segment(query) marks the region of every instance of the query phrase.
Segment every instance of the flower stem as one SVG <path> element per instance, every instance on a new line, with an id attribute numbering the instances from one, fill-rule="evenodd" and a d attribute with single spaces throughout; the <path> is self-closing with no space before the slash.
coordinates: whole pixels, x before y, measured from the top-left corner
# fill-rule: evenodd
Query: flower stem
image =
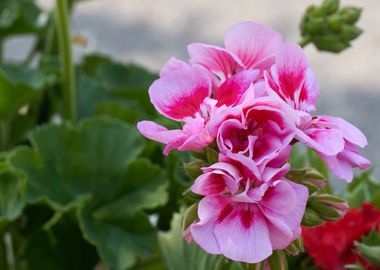
<path id="1" fill-rule="evenodd" d="M 299 45 L 303 48 L 310 43 L 311 40 L 309 36 L 304 36 L 306 37 L 303 37 L 299 43 Z"/>
<path id="2" fill-rule="evenodd" d="M 70 28 L 70 21 L 68 9 L 68 5 L 67 0 L 56 0 L 56 20 L 58 39 L 60 53 L 62 65 L 62 79 L 64 94 L 64 118 L 71 121 L 75 122 L 76 118 L 76 100 L 75 77 L 75 71 L 72 59 L 71 45 Z"/>

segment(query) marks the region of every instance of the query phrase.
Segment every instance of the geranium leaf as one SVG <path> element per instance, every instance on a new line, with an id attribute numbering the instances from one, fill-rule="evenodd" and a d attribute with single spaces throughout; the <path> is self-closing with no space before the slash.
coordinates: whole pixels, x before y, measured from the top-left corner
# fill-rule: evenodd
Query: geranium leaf
<path id="1" fill-rule="evenodd" d="M 121 178 L 127 164 L 139 155 L 143 148 L 143 141 L 135 128 L 124 123 L 115 120 L 91 118 L 84 121 L 77 128 L 67 123 L 60 125 L 48 125 L 38 128 L 31 133 L 30 138 L 33 148 L 19 148 L 10 160 L 13 166 L 26 172 L 28 179 L 27 198 L 28 202 L 34 202 L 45 197 L 57 209 L 63 209 L 76 202 L 83 196 L 87 194 L 106 190 L 110 184 Z"/>
<path id="2" fill-rule="evenodd" d="M 166 193 L 166 183 L 164 174 L 160 168 L 152 164 L 148 160 L 142 159 L 138 159 L 129 165 L 124 175 L 123 180 L 110 185 L 105 195 L 100 196 L 95 194 L 88 197 L 81 206 L 79 212 L 79 220 L 86 239 L 87 239 L 96 246 L 102 259 L 113 269 L 125 269 L 133 265 L 136 261 L 137 257 L 145 258 L 153 254 L 156 243 L 156 233 L 149 221 L 148 216 L 140 211 L 143 209 L 151 209 L 165 203 L 167 198 Z"/>

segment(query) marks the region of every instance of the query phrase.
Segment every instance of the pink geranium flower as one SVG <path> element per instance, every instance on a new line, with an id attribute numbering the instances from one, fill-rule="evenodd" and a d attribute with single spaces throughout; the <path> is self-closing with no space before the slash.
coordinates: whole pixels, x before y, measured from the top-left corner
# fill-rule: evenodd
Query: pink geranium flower
<path id="1" fill-rule="evenodd" d="M 264 165 L 270 160 L 279 155 L 282 151 L 289 154 L 291 151 L 284 151 L 289 145 L 295 135 L 296 129 L 296 122 L 298 122 L 298 115 L 285 103 L 282 100 L 267 96 L 248 100 L 241 105 L 242 114 L 240 119 L 235 118 L 224 121 L 221 125 L 218 132 L 217 141 L 219 149 L 222 153 L 239 153 L 247 155 L 251 158 L 259 165 Z"/>
<path id="2" fill-rule="evenodd" d="M 214 139 L 217 133 L 218 128 L 224 119 L 233 117 L 239 114 L 239 111 L 233 108 L 242 103 L 244 99 L 246 91 L 251 89 L 252 83 L 256 81 L 260 73 L 255 70 L 248 70 L 242 71 L 230 77 L 217 87 L 212 87 L 212 74 L 200 66 L 191 66 L 181 61 L 174 59 L 170 59 L 161 72 L 161 77 L 153 83 L 149 89 L 149 95 L 152 103 L 158 112 L 170 119 L 183 123 L 183 130 L 169 130 L 151 121 L 145 121 L 139 122 L 137 126 L 140 132 L 148 138 L 166 144 L 164 151 L 167 155 L 171 149 L 176 149 L 184 151 L 201 149 L 211 143 Z"/>
<path id="3" fill-rule="evenodd" d="M 250 263 L 257 263 L 269 257 L 273 250 L 286 248 L 291 242 L 299 237 L 301 232 L 300 223 L 304 213 L 308 196 L 307 188 L 301 185 L 292 182 L 284 178 L 284 174 L 288 171 L 290 165 L 286 164 L 279 168 L 257 168 L 253 160 L 243 155 L 237 154 L 228 156 L 221 155 L 218 163 L 203 169 L 204 174 L 197 178 L 192 188 L 192 192 L 206 196 L 200 202 L 198 210 L 199 221 L 190 226 L 190 232 L 193 240 L 209 253 L 214 254 L 221 254 L 233 260 Z"/>
<path id="4" fill-rule="evenodd" d="M 276 95 L 282 99 L 295 109 L 299 113 L 300 119 L 296 139 L 315 150 L 327 164 L 331 171 L 341 178 L 349 182 L 352 180 L 353 175 L 352 168 L 357 167 L 361 169 L 366 169 L 371 166 L 370 162 L 360 155 L 357 146 L 362 147 L 366 146 L 367 142 L 366 138 L 360 130 L 342 119 L 326 116 L 321 116 L 313 117 L 308 113 L 315 110 L 316 101 L 319 95 L 319 89 L 315 77 L 309 68 L 306 58 L 302 50 L 298 45 L 292 44 L 285 44 L 278 52 L 275 65 L 273 65 L 270 71 L 265 73 L 266 84 L 268 92 Z"/>

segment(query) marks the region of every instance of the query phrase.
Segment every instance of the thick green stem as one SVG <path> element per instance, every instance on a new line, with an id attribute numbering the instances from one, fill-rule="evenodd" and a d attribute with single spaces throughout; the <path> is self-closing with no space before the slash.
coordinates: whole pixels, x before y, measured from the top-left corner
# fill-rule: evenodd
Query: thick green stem
<path id="1" fill-rule="evenodd" d="M 7 250 L 6 245 L 4 240 L 5 230 L 4 232 L 1 228 L 0 230 L 0 269 L 8 269 L 7 258 Z"/>
<path id="2" fill-rule="evenodd" d="M 9 137 L 10 133 L 8 121 L 5 119 L 1 120 L 0 121 L 0 139 L 1 137 L 0 144 L 0 151 L 5 151 L 8 149 L 9 145 Z"/>
<path id="3" fill-rule="evenodd" d="M 63 66 L 62 71 L 62 79 L 64 90 L 64 118 L 68 120 L 75 121 L 76 119 L 76 101 L 75 78 L 75 71 L 72 59 L 71 45 L 70 26 L 70 21 L 68 9 L 68 5 L 67 0 L 56 0 L 56 21 L 58 38 L 61 61 Z"/>
<path id="4" fill-rule="evenodd" d="M 4 44 L 3 39 L 2 40 L 0 36 L 0 65 L 2 63 L 3 57 L 3 48 Z"/>
<path id="5" fill-rule="evenodd" d="M 299 43 L 299 45 L 303 48 L 310 43 L 311 40 L 309 36 L 304 36 L 306 37 L 303 37 Z"/>

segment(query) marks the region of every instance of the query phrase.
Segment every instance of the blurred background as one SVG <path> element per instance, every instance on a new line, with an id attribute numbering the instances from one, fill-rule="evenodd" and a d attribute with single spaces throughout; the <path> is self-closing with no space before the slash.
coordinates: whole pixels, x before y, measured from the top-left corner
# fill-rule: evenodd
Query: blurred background
<path id="1" fill-rule="evenodd" d="M 312 1 L 289 0 L 285 1 L 271 0 L 246 0 L 232 1 L 228 0 L 210 1 L 195 0 L 191 1 L 169 0 L 152 1 L 148 0 L 92 0 L 80 2 L 73 13 L 72 33 L 84 36 L 88 39 L 86 47 L 74 46 L 75 60 L 79 61 L 82 55 L 97 51 L 123 62 L 132 62 L 145 66 L 156 73 L 169 57 L 174 56 L 187 61 L 186 45 L 193 42 L 202 42 L 222 45 L 225 33 L 234 23 L 245 20 L 253 20 L 274 28 L 281 32 L 285 40 L 291 42 L 298 42 L 300 38 L 298 26 L 302 15 L 307 7 L 312 4 L 319 4 L 320 0 Z M 307 45 L 306 51 L 310 64 L 318 79 L 321 90 L 321 97 L 318 104 L 318 113 L 343 117 L 363 130 L 369 141 L 369 145 L 364 151 L 365 156 L 374 163 L 376 175 L 380 176 L 380 55 L 379 49 L 380 33 L 380 15 L 380 0 L 342 0 L 343 5 L 355 5 L 363 8 L 363 13 L 358 25 L 364 30 L 363 34 L 353 42 L 352 47 L 338 54 L 317 51 L 313 45 Z M 10 60 L 24 59 L 33 41 L 31 37 L 17 37 L 9 40 L 5 45 L 5 59 Z M 54 0 L 39 0 L 39 5 L 46 10 L 51 10 Z"/>

